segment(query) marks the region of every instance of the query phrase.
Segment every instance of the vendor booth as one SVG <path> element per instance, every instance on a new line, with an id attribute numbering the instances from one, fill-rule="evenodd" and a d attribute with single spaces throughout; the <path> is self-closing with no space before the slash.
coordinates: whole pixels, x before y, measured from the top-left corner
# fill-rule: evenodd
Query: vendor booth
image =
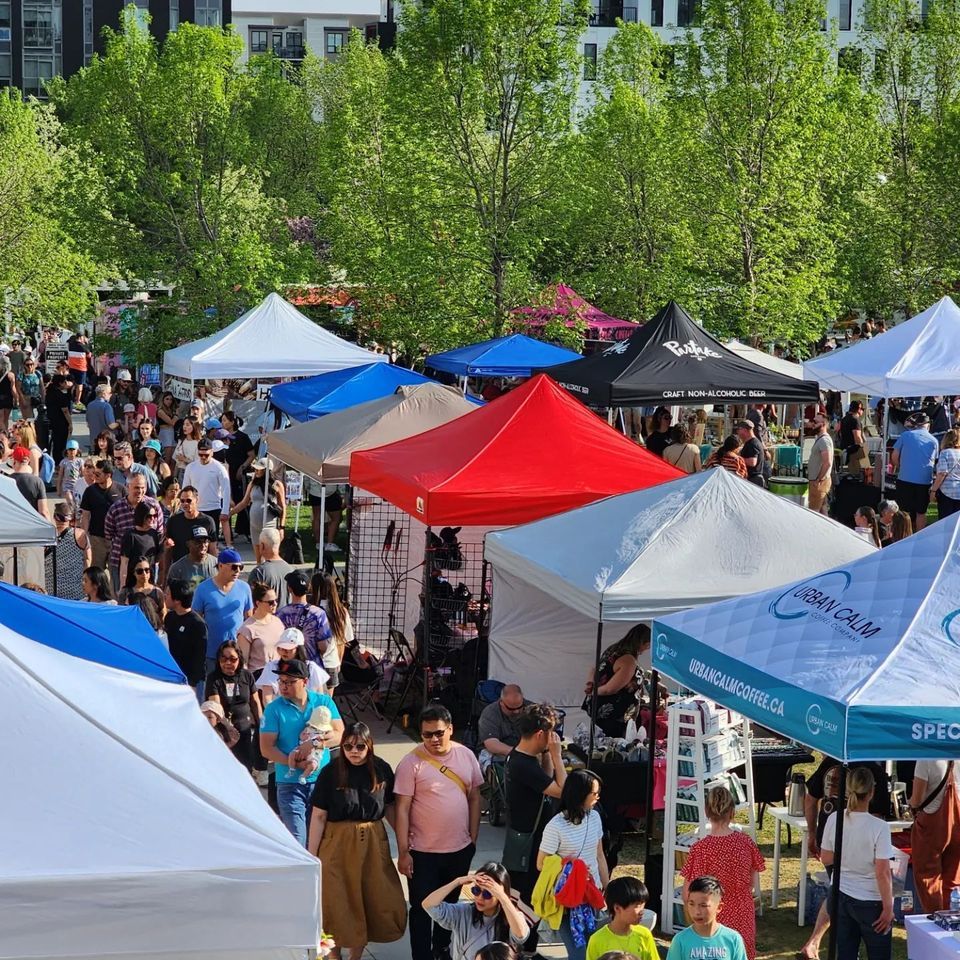
<path id="1" fill-rule="evenodd" d="M 4 917 L 0 954 L 3 958 L 114 958 L 124 960 L 296 960 L 318 946 L 320 865 L 294 839 L 266 804 L 251 777 L 233 757 L 200 711 L 192 688 L 68 654 L 23 635 L 8 619 L 10 594 L 0 596 L 0 695 L 18 730 L 30 733 L 7 738 L 7 760 L 17 773 L 0 796 L 0 816 L 6 825 L 0 874 L 0 908 Z M 61 633 L 84 629 L 63 611 Z M 61 790 L 35 789 L 54 776 Z M 61 601 L 69 612 L 90 605 Z"/>
<path id="2" fill-rule="evenodd" d="M 520 334 L 514 334 L 474 344 L 426 357 L 424 367 L 456 375 L 465 380 L 469 377 L 530 377 L 534 371 L 578 359 L 580 355 L 574 351 Z"/>
<path id="3" fill-rule="evenodd" d="M 683 309 L 671 300 L 654 318 L 628 339 L 594 355 L 547 370 L 551 377 L 586 403 L 599 408 L 656 404 L 696 406 L 715 403 L 805 402 L 818 400 L 817 382 L 799 380 L 743 359 L 695 323 Z"/>
<path id="4" fill-rule="evenodd" d="M 400 387 L 436 382 L 430 378 L 411 370 L 388 363 L 377 362 L 344 368 L 304 379 L 281 384 L 270 389 L 270 404 L 295 421 L 304 422 L 336 412 L 355 405 L 390 396 Z"/>
<path id="5" fill-rule="evenodd" d="M 222 409 L 224 401 L 264 401 L 269 388 L 282 381 L 366 364 L 389 362 L 385 355 L 376 354 L 338 337 L 311 320 L 276 293 L 271 293 L 263 301 L 225 328 L 205 338 L 165 351 L 163 361 L 164 383 L 179 400 L 189 400 L 194 394 L 195 385 L 203 385 L 212 410 Z"/>
<path id="6" fill-rule="evenodd" d="M 960 539 L 957 517 L 951 517 L 879 552 L 764 592 L 671 615 L 653 624 L 653 666 L 681 684 L 770 729 L 845 762 L 859 760 L 955 759 L 960 728 L 960 650 L 955 623 L 960 606 Z M 843 819 L 838 819 L 835 860 L 842 863 Z M 841 777 L 837 809 L 845 809 L 845 777 Z M 834 870 L 832 897 L 838 893 L 839 870 Z"/>
<path id="7" fill-rule="evenodd" d="M 486 531 L 553 514 L 615 493 L 644 488 L 679 477 L 678 470 L 634 444 L 541 374 L 469 415 L 422 434 L 382 447 L 352 454 L 349 482 L 397 506 L 404 514 L 383 531 L 383 553 L 398 536 L 411 545 L 404 575 L 422 586 L 422 605 L 419 586 L 408 590 L 408 615 L 423 632 L 424 621 L 430 625 L 420 653 L 431 656 L 441 667 L 446 649 L 485 635 L 484 602 L 488 587 L 483 567 L 482 542 Z"/>
<path id="8" fill-rule="evenodd" d="M 623 341 L 639 330 L 639 325 L 633 322 L 612 317 L 587 301 L 567 285 L 560 283 L 545 290 L 544 296 L 545 304 L 521 307 L 511 310 L 511 314 L 529 328 L 541 329 L 549 323 L 559 321 L 572 328 L 583 322 L 586 328 L 586 339 L 600 342 Z"/>
<path id="9" fill-rule="evenodd" d="M 22 495 L 12 478 L 0 475 L 0 579 L 8 583 L 44 582 L 44 547 L 56 545 L 56 530 L 52 522 L 38 514 Z"/>
<path id="10" fill-rule="evenodd" d="M 569 706 L 581 703 L 585 680 L 594 661 L 598 625 L 603 625 L 604 643 L 613 644 L 635 624 L 669 613 L 789 581 L 800 572 L 811 573 L 876 552 L 874 547 L 842 525 L 771 494 L 719 468 L 687 476 L 652 489 L 623 494 L 563 514 L 488 535 L 484 554 L 493 571 L 493 600 L 490 636 L 490 677 L 509 682 L 522 677 L 525 695 Z"/>
<path id="11" fill-rule="evenodd" d="M 733 338 L 724 344 L 726 348 L 748 362 L 752 363 L 796 380 L 803 380 L 804 376 L 802 364 L 787 360 L 765 351 L 761 351 Z"/>

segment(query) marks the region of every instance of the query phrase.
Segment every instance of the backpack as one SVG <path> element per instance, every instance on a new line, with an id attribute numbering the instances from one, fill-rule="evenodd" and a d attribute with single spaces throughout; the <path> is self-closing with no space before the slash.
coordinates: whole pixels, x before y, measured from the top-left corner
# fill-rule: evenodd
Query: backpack
<path id="1" fill-rule="evenodd" d="M 53 482 L 56 470 L 56 465 L 54 459 L 47 451 L 43 451 L 40 458 L 39 465 L 39 476 L 45 486 L 50 486 Z"/>

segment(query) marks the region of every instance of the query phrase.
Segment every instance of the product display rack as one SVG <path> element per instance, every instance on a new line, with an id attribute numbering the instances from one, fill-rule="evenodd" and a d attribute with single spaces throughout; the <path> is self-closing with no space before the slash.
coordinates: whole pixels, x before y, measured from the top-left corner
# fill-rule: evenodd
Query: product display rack
<path id="1" fill-rule="evenodd" d="M 707 791 L 716 786 L 725 785 L 732 793 L 737 804 L 737 811 L 747 810 L 749 824 L 735 824 L 735 829 L 746 829 L 752 838 L 756 839 L 756 823 L 749 721 L 703 698 L 697 697 L 679 700 L 668 705 L 667 773 L 665 789 L 663 883 L 664 906 L 661 917 L 661 931 L 671 933 L 685 925 L 682 898 L 682 877 L 678 874 L 693 843 L 709 831 L 704 804 Z M 744 765 L 746 776 L 741 778 L 731 771 Z"/>

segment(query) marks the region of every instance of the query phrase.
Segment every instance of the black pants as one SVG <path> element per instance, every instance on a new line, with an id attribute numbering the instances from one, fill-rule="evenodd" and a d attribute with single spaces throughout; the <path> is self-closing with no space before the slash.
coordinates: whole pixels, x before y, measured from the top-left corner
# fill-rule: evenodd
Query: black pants
<path id="1" fill-rule="evenodd" d="M 946 496 L 941 491 L 937 491 L 936 496 L 938 511 L 938 516 L 941 520 L 960 511 L 960 501 Z"/>
<path id="2" fill-rule="evenodd" d="M 221 515 L 221 510 L 217 509 L 218 510 L 202 510 L 201 512 L 212 519 L 215 525 L 214 542 L 222 537 L 222 533 L 220 521 Z"/>
<path id="3" fill-rule="evenodd" d="M 534 870 L 525 872 L 511 872 L 511 891 L 516 894 L 524 904 L 531 905 L 532 893 L 540 874 Z M 529 953 L 536 952 L 538 945 L 538 926 L 533 923 L 531 932 L 523 946 L 523 951 Z M 533 850 L 539 850 L 539 840 Z"/>
<path id="4" fill-rule="evenodd" d="M 240 738 L 232 749 L 233 756 L 249 771 L 253 769 L 259 752 L 256 746 L 257 736 L 258 731 L 253 727 L 246 730 L 240 731 Z"/>
<path id="5" fill-rule="evenodd" d="M 450 932 L 434 924 L 421 905 L 422 900 L 434 890 L 461 876 L 468 875 L 476 845 L 471 844 L 460 851 L 449 853 L 430 853 L 411 851 L 413 863 L 413 874 L 408 883 L 410 901 L 409 930 L 412 960 L 433 960 L 434 956 L 445 953 L 449 950 Z M 458 901 L 461 891 L 455 888 L 445 899 L 452 904 Z"/>
<path id="6" fill-rule="evenodd" d="M 69 424 L 67 418 L 69 414 L 69 408 L 49 407 L 48 412 L 50 422 L 51 444 L 51 452 L 54 462 L 58 465 L 63 457 L 65 445 L 69 436 Z"/>

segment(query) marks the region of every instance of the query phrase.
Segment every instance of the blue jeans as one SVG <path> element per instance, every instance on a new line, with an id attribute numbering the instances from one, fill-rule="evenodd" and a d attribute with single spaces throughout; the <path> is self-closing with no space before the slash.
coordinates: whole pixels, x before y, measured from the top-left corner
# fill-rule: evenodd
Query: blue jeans
<path id="1" fill-rule="evenodd" d="M 302 846 L 307 847 L 308 831 L 308 820 L 311 807 L 310 798 L 314 789 L 314 783 L 299 784 L 299 782 L 287 783 L 278 782 L 276 786 L 277 792 L 277 802 L 281 821 Z"/>
<path id="2" fill-rule="evenodd" d="M 564 913 L 559 930 L 559 935 L 566 948 L 568 960 L 586 960 L 586 955 L 587 945 L 577 946 L 574 941 L 569 919 L 569 910 L 564 909 Z M 589 941 L 589 934 L 586 939 Z M 598 928 L 603 924 L 598 924 Z"/>
<path id="3" fill-rule="evenodd" d="M 892 935 L 890 931 L 884 934 L 877 933 L 872 926 L 882 911 L 882 903 L 878 901 L 865 901 L 857 900 L 841 892 L 839 896 L 838 914 L 836 924 L 837 960 L 857 960 L 861 940 L 866 948 L 867 960 L 890 960 L 892 953 Z"/>

